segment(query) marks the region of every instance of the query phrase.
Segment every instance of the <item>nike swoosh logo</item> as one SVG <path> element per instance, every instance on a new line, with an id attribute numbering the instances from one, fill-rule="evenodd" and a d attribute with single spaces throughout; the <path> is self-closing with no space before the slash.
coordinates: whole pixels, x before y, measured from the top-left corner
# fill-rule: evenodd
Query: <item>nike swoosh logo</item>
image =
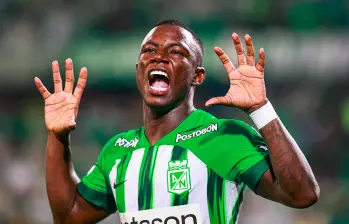
<path id="1" fill-rule="evenodd" d="M 115 189 L 127 181 L 125 180 L 121 182 L 120 181 L 117 185 L 115 181 L 114 183 L 114 187 L 113 185 L 114 189 Z"/>

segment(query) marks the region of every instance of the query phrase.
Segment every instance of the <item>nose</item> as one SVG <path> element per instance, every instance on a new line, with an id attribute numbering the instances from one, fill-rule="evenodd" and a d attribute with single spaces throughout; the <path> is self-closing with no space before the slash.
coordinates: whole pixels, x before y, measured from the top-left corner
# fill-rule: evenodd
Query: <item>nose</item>
<path id="1" fill-rule="evenodd" d="M 169 62 L 168 57 L 163 54 L 159 52 L 156 52 L 153 56 L 151 60 L 153 62 L 160 63 L 164 63 L 168 64 Z"/>

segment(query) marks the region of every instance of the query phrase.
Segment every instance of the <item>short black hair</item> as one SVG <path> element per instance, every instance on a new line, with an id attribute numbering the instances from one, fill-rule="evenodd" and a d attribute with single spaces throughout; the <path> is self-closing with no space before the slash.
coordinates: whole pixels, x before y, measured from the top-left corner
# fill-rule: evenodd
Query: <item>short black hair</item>
<path id="1" fill-rule="evenodd" d="M 156 27 L 162 25 L 175 25 L 180 27 L 190 32 L 193 36 L 195 40 L 198 44 L 200 48 L 202 55 L 203 58 L 203 45 L 202 41 L 198 35 L 193 30 L 183 23 L 177 20 L 171 19 L 167 19 L 159 22 L 153 27 Z M 202 59 L 201 57 L 200 66 L 202 63 Z"/>

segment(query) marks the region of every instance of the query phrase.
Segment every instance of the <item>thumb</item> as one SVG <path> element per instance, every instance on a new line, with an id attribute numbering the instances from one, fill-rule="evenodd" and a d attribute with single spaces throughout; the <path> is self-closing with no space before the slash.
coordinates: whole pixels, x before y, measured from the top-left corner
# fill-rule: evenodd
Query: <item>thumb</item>
<path id="1" fill-rule="evenodd" d="M 222 96 L 218 97 L 215 97 L 208 100 L 205 104 L 206 107 L 208 107 L 212 105 L 219 104 L 227 104 L 227 100 L 226 97 Z"/>

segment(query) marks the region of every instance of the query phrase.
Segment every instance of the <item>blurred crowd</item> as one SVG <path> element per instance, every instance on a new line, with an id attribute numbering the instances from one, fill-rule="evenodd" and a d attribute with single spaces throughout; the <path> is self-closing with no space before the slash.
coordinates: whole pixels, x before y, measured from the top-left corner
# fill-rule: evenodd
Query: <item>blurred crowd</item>
<path id="1" fill-rule="evenodd" d="M 80 67 L 87 66 L 89 70 L 89 79 L 79 111 L 76 130 L 72 134 L 73 161 L 78 174 L 81 178 L 95 162 L 102 146 L 113 135 L 142 125 L 142 103 L 135 84 L 135 65 L 141 41 L 145 34 L 160 20 L 171 18 L 183 21 L 196 31 L 202 39 L 205 46 L 205 56 L 204 65 L 207 71 L 207 81 L 197 89 L 195 104 L 197 108 L 204 108 L 204 102 L 211 97 L 224 94 L 228 87 L 227 75 L 211 49 L 218 44 L 236 61 L 230 36 L 233 31 L 241 35 L 248 33 L 252 36 L 256 48 L 265 47 L 267 58 L 265 77 L 268 97 L 282 120 L 296 140 L 309 160 L 321 188 L 321 199 L 315 206 L 305 210 L 294 210 L 263 199 L 247 191 L 240 217 L 241 224 L 259 223 L 336 224 L 349 223 L 349 102 L 349 33 L 347 29 L 349 22 L 349 2 L 344 0 L 292 0 L 238 0 L 234 1 L 194 0 L 167 1 L 163 0 L 96 1 L 66 0 L 47 1 L 37 0 L 1 0 L 0 5 L 0 181 L 0 223 L 40 224 L 53 223 L 45 189 L 45 150 L 47 134 L 44 123 L 43 100 L 35 88 L 33 78 L 38 75 L 52 91 L 51 62 L 56 59 L 60 62 L 62 75 L 64 59 L 70 57 L 74 60 L 76 77 Z M 206 109 L 219 117 L 240 119 L 252 124 L 247 115 L 236 109 L 219 106 Z M 114 216 L 101 223 L 116 223 Z"/>

